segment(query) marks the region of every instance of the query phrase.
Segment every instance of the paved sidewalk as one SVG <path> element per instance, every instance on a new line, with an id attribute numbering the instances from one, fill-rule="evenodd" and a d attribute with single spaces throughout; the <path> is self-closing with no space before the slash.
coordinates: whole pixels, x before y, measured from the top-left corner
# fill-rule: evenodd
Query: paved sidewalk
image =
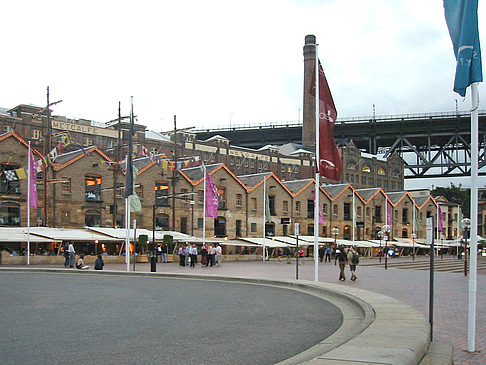
<path id="1" fill-rule="evenodd" d="M 454 364 L 459 365 L 486 364 L 486 275 L 477 275 L 476 349 L 477 353 L 466 353 L 467 346 L 468 288 L 469 278 L 464 277 L 463 274 L 436 272 L 435 277 L 434 317 L 433 332 L 434 340 L 452 342 L 454 346 Z M 357 272 L 358 280 L 354 282 L 347 280 L 343 282 L 338 281 L 339 268 L 332 263 L 319 263 L 319 281 L 334 283 L 377 292 L 396 298 L 414 307 L 428 318 L 429 288 L 429 272 L 421 270 L 406 270 L 390 268 L 386 270 L 380 266 L 358 266 Z M 296 271 L 295 260 L 290 265 L 283 262 L 272 261 L 268 262 L 224 262 L 218 267 L 182 267 L 175 263 L 163 264 L 157 264 L 157 272 L 203 274 L 211 275 L 244 276 L 259 278 L 282 279 L 295 279 Z M 314 280 L 314 262 L 310 260 L 299 266 L 299 279 Z M 126 271 L 126 264 L 107 264 L 105 269 Z M 136 263 L 136 271 L 150 271 L 150 265 Z M 349 271 L 346 267 L 346 276 L 350 277 Z M 362 264 L 371 262 L 365 259 Z"/>

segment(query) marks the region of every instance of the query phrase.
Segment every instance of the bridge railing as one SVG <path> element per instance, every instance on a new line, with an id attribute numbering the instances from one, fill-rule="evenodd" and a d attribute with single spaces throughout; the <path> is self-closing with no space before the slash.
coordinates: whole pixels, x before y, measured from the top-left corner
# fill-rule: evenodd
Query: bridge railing
<path id="1" fill-rule="evenodd" d="M 374 121 L 378 123 L 383 122 L 401 120 L 405 121 L 410 120 L 423 119 L 446 118 L 450 119 L 460 117 L 468 117 L 471 113 L 468 111 L 455 111 L 451 112 L 423 113 L 396 114 L 392 115 L 365 116 L 353 117 L 345 117 L 336 119 L 338 124 L 360 123 Z M 197 133 L 200 132 L 227 131 L 249 129 L 266 129 L 288 127 L 302 127 L 302 121 L 286 121 L 284 122 L 267 122 L 245 123 L 234 123 L 217 127 L 212 127 L 204 129 L 195 129 L 191 131 Z M 479 116 L 486 116 L 486 110 L 479 110 Z"/>

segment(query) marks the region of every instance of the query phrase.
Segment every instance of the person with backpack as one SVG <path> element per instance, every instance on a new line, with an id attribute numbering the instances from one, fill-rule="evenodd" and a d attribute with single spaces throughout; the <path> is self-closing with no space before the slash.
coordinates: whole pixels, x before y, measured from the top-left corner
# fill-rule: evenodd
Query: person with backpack
<path id="1" fill-rule="evenodd" d="M 347 258 L 349 263 L 351 274 L 351 280 L 353 281 L 357 280 L 356 271 L 356 267 L 359 263 L 359 255 L 354 246 L 351 246 L 349 250 L 348 251 Z"/>

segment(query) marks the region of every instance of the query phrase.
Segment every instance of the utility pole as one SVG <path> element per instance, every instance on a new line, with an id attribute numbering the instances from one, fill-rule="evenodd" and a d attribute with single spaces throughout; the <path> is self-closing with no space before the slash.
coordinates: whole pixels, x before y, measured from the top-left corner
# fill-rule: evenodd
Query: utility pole
<path id="1" fill-rule="evenodd" d="M 120 167 L 119 163 L 120 161 L 120 154 L 121 132 L 121 102 L 119 102 L 118 115 L 118 122 L 117 129 L 118 133 L 117 138 L 117 142 L 115 150 L 115 154 L 114 158 L 115 162 L 112 167 L 113 167 L 113 181 L 114 185 L 113 196 L 113 210 L 112 212 L 113 218 L 112 226 L 116 229 L 117 206 L 118 208 L 117 201 L 117 178 Z"/>
<path id="2" fill-rule="evenodd" d="M 176 216 L 175 197 L 176 179 L 177 157 L 177 132 L 176 119 L 176 115 L 174 115 L 174 149 L 173 154 L 174 168 L 172 172 L 172 183 L 171 181 L 172 189 L 172 220 L 171 231 L 175 231 L 176 227 L 175 220 Z"/>
<path id="3" fill-rule="evenodd" d="M 47 226 L 47 183 L 48 167 L 47 158 L 48 150 L 50 147 L 50 114 L 49 103 L 50 105 L 49 98 L 49 86 L 47 86 L 47 126 L 47 132 L 44 136 L 43 143 L 43 152 L 45 160 L 44 169 L 44 174 L 43 179 L 44 177 L 43 196 L 43 214 L 44 212 L 43 226 Z"/>

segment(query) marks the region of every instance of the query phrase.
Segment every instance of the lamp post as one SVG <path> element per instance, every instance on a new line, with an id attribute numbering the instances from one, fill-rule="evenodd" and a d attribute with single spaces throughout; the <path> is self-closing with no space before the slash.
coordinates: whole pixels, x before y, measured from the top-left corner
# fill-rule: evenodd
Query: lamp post
<path id="1" fill-rule="evenodd" d="M 439 249 L 440 253 L 441 259 L 443 259 L 443 241 L 445 238 L 445 236 L 443 235 L 440 236 L 441 244 Z"/>
<path id="2" fill-rule="evenodd" d="M 461 220 L 461 224 L 463 228 L 464 232 L 463 234 L 464 240 L 464 276 L 467 276 L 467 251 L 468 253 L 467 244 L 467 239 L 468 239 L 471 222 L 469 218 L 465 218 Z"/>
<path id="3" fill-rule="evenodd" d="M 193 200 L 192 199 L 189 203 L 191 207 L 191 234 L 193 237 L 194 233 L 194 209 L 195 201 Z"/>
<path id="4" fill-rule="evenodd" d="M 415 258 L 415 244 L 416 234 L 414 233 L 411 234 L 413 246 L 412 254 L 413 262 Z"/>
<path id="5" fill-rule="evenodd" d="M 387 243 L 389 239 L 390 226 L 386 224 L 387 225 L 382 226 L 382 230 L 383 230 L 385 234 L 384 239 L 385 237 L 385 269 L 387 269 L 387 260 L 388 256 L 387 247 Z"/>
<path id="6" fill-rule="evenodd" d="M 379 262 L 381 263 L 382 251 L 381 245 L 381 241 L 383 236 L 383 230 L 382 232 L 381 230 L 377 232 L 377 235 L 379 239 L 379 256 L 378 254 L 379 258 Z"/>
<path id="7" fill-rule="evenodd" d="M 339 229 L 337 227 L 333 227 L 332 232 L 332 233 L 334 236 L 334 244 L 336 249 L 337 244 L 336 239 L 337 241 L 337 236 L 339 233 Z M 336 266 L 337 256 L 337 255 L 335 255 L 335 264 Z"/>

